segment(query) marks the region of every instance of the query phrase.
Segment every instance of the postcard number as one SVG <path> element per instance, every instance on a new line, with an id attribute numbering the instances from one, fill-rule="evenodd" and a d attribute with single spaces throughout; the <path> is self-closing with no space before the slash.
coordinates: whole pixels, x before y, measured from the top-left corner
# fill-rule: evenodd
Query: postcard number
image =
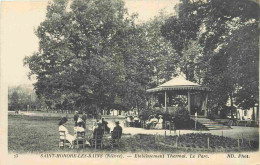
<path id="1" fill-rule="evenodd" d="M 18 158 L 18 154 L 16 154 L 15 153 L 14 158 Z"/>

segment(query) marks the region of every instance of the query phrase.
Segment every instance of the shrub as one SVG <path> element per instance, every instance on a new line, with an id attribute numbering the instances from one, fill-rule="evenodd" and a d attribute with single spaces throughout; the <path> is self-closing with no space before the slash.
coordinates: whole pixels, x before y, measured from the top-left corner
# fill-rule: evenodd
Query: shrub
<path id="1" fill-rule="evenodd" d="M 154 113 L 150 110 L 146 109 L 147 110 L 140 111 L 139 116 L 140 118 L 141 116 L 142 120 L 148 120 L 149 116 Z"/>
<path id="2" fill-rule="evenodd" d="M 213 120 L 217 119 L 216 118 L 215 114 L 211 113 L 209 113 L 208 116 L 209 119 Z"/>
<path id="3" fill-rule="evenodd" d="M 163 120 L 165 121 L 167 120 L 168 122 L 171 118 L 171 116 L 169 116 L 169 113 L 159 110 L 155 110 L 145 109 L 147 110 L 140 111 L 139 116 L 142 117 L 142 120 L 148 120 L 149 116 L 152 115 L 153 115 L 158 118 L 160 114 L 161 115 L 163 116 Z"/>
<path id="4" fill-rule="evenodd" d="M 189 128 L 190 124 L 189 125 L 190 121 L 190 117 L 189 112 L 186 108 L 182 107 L 177 107 L 176 112 L 175 110 L 173 117 L 174 115 L 174 120 L 175 126 L 177 129 L 188 128 Z"/>

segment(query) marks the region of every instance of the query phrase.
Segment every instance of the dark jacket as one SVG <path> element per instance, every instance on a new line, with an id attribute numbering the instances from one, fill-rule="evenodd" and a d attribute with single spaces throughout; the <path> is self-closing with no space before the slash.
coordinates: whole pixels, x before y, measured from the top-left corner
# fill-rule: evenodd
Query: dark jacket
<path id="1" fill-rule="evenodd" d="M 113 130 L 112 139 L 120 139 L 122 135 L 122 127 L 118 125 L 116 125 Z"/>
<path id="2" fill-rule="evenodd" d="M 108 122 L 103 120 L 102 121 L 102 126 L 106 127 L 104 128 L 108 127 L 107 124 L 108 126 Z"/>
<path id="3" fill-rule="evenodd" d="M 104 129 L 103 131 L 102 127 L 98 127 L 94 129 L 93 136 L 94 140 L 97 136 L 97 138 L 102 138 L 104 133 Z"/>
<path id="4" fill-rule="evenodd" d="M 79 116 L 80 115 L 76 114 L 74 116 L 74 121 L 77 122 L 77 119 L 78 121 Z"/>
<path id="5" fill-rule="evenodd" d="M 82 120 L 85 122 L 86 122 L 87 116 L 85 114 L 82 116 Z"/>

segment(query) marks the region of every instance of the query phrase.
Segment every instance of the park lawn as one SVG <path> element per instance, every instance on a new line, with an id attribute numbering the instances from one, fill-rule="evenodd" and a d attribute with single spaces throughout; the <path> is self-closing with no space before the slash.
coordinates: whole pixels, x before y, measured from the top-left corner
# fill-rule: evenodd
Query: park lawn
<path id="1" fill-rule="evenodd" d="M 58 125 L 59 119 L 56 118 L 50 119 L 40 117 L 36 118 L 36 117 L 31 118 L 28 116 L 10 116 L 9 114 L 8 123 L 8 148 L 9 152 L 20 152 L 24 153 L 39 152 L 53 151 L 57 151 L 59 150 L 58 146 L 59 142 Z"/>
<path id="2" fill-rule="evenodd" d="M 84 150 L 68 149 L 60 149 L 58 146 L 59 142 L 58 123 L 61 117 L 33 117 L 18 115 L 9 115 L 8 120 L 8 151 L 14 153 L 31 153 L 54 152 L 78 152 L 78 151 L 82 152 Z M 155 145 L 153 140 L 144 139 L 140 141 L 137 139 L 141 138 L 136 136 L 123 135 L 120 147 L 118 148 L 111 149 L 108 142 L 106 142 L 106 145 L 103 150 L 99 149 L 96 150 L 92 148 L 86 148 L 83 152 L 112 152 L 110 151 L 119 152 L 139 152 L 148 151 L 152 152 L 161 151 L 172 151 L 172 148 L 163 147 Z M 67 122 L 66 128 L 67 127 L 70 133 L 72 133 L 74 124 L 72 117 Z M 88 130 L 86 136 L 92 137 L 92 131 Z M 90 120 L 87 120 L 87 128 L 92 124 Z M 149 139 L 155 139 L 152 137 Z"/>
<path id="3" fill-rule="evenodd" d="M 177 136 L 167 136 L 165 139 L 164 136 L 155 137 L 155 135 L 138 134 L 133 136 L 129 135 L 123 134 L 119 148 L 111 149 L 108 141 L 105 141 L 105 145 L 104 149 L 98 149 L 88 148 L 88 146 L 85 150 L 69 149 L 60 149 L 58 146 L 59 142 L 58 123 L 62 116 L 58 117 L 42 117 L 36 116 L 32 117 L 20 115 L 9 115 L 8 120 L 8 148 L 9 152 L 14 153 L 31 153 L 54 152 L 119 152 L 138 152 L 142 153 L 153 152 L 168 152 L 172 153 L 193 152 L 231 152 L 238 151 L 236 146 L 237 142 L 235 139 L 225 138 L 227 141 L 226 145 L 222 146 L 221 141 L 223 144 L 223 137 L 212 135 L 204 134 L 206 135 L 199 134 L 181 135 L 179 138 L 179 144 L 177 149 L 174 143 L 176 140 Z M 70 117 L 66 125 L 71 135 L 73 130 L 74 124 L 72 117 Z M 211 144 L 217 144 L 208 150 L 206 146 L 206 138 L 208 136 L 212 139 L 216 139 Z M 239 151 L 255 151 L 258 150 L 258 147 L 250 147 L 245 144 L 245 148 Z M 86 132 L 86 136 L 92 137 L 92 131 L 88 130 Z M 92 125 L 91 121 L 87 119 L 87 128 Z M 258 146 L 258 143 L 254 145 L 254 146 Z M 200 141 L 196 139 L 201 139 Z"/>

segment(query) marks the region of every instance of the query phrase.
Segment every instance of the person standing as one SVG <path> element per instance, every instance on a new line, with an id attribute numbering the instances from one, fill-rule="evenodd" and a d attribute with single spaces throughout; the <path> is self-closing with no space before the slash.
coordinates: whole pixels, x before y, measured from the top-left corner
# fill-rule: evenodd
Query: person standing
<path id="1" fill-rule="evenodd" d="M 100 111 L 98 114 L 98 119 L 99 121 L 102 117 L 102 115 Z"/>
<path id="2" fill-rule="evenodd" d="M 134 117 L 134 127 L 139 127 L 139 119 L 136 114 Z"/>
<path id="3" fill-rule="evenodd" d="M 126 115 L 124 122 L 124 127 L 128 127 L 128 124 L 127 117 Z"/>
<path id="4" fill-rule="evenodd" d="M 108 122 L 104 120 L 106 119 L 102 118 L 102 125 L 104 129 L 105 132 L 110 133 L 110 128 L 108 126 Z"/>
<path id="5" fill-rule="evenodd" d="M 83 121 L 83 127 L 85 130 L 86 126 L 86 122 L 87 118 L 85 111 L 83 111 L 82 119 Z"/>
<path id="6" fill-rule="evenodd" d="M 78 112 L 79 111 L 75 111 L 75 112 L 74 118 L 75 126 L 77 126 L 77 122 L 79 117 Z"/>

